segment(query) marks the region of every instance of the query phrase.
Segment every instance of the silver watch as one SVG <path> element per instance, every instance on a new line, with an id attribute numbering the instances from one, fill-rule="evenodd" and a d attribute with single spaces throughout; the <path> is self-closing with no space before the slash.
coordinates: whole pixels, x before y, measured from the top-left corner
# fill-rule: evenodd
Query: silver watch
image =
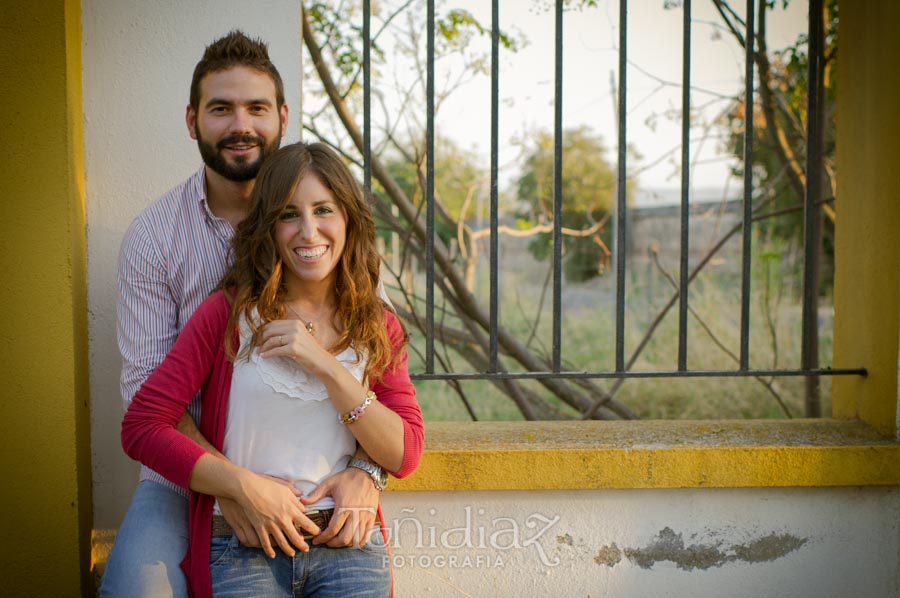
<path id="1" fill-rule="evenodd" d="M 369 474 L 377 490 L 382 491 L 386 488 L 388 480 L 388 476 L 385 470 L 380 466 L 367 460 L 354 457 L 348 463 L 348 467 L 354 467 L 363 470 Z"/>

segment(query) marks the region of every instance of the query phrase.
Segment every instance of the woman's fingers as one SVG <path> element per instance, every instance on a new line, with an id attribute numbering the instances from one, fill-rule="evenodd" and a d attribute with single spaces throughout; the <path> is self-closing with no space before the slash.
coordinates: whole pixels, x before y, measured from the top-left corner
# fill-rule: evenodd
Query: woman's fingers
<path id="1" fill-rule="evenodd" d="M 296 556 L 296 549 L 306 553 L 309 549 L 309 547 L 300 531 L 291 521 L 281 525 L 273 521 L 262 527 L 264 533 L 260 534 L 262 549 L 269 558 L 274 558 L 276 554 L 275 547 L 279 548 L 284 554 L 290 557 Z M 318 529 L 313 525 L 313 529 Z M 307 521 L 309 520 L 303 516 Z"/>
<path id="2" fill-rule="evenodd" d="M 301 513 L 298 517 L 295 518 L 295 526 L 299 529 L 301 533 L 305 532 L 305 534 L 315 536 L 319 534 L 321 530 L 305 513 Z"/>
<path id="3" fill-rule="evenodd" d="M 297 488 L 290 482 L 284 479 L 266 474 L 261 474 L 266 478 L 277 483 L 286 487 L 298 498 L 303 496 L 302 491 Z"/>
<path id="4" fill-rule="evenodd" d="M 325 531 L 316 538 L 316 544 L 323 543 L 333 548 L 354 546 L 361 547 L 365 545 L 375 521 L 375 510 L 363 509 L 343 509 L 336 512 Z"/>
<path id="5" fill-rule="evenodd" d="M 287 526 L 288 530 L 283 530 L 276 526 L 271 533 L 272 537 L 280 549 L 289 557 L 293 557 L 296 553 L 292 544 L 297 545 L 297 547 L 302 549 L 299 545 L 296 544 L 296 530 L 291 527 L 293 526 Z M 292 536 L 290 540 L 284 536 L 286 532 L 290 536 Z M 303 544 L 302 537 L 300 539 L 300 544 Z M 290 531 L 294 532 L 293 536 Z M 274 551 L 272 556 L 274 557 Z"/>
<path id="6" fill-rule="evenodd" d="M 271 538 L 265 526 L 260 527 L 256 528 L 257 535 L 260 540 L 261 548 L 266 555 L 270 558 L 275 558 L 275 551 L 272 545 Z"/>
<path id="7" fill-rule="evenodd" d="M 298 320 L 277 320 L 268 323 L 263 327 L 261 335 L 260 353 L 263 357 L 280 356 L 296 357 L 304 351 L 304 347 L 309 348 L 308 343 L 313 340 L 310 334 Z"/>
<path id="8" fill-rule="evenodd" d="M 260 347 L 260 352 L 266 352 L 288 346 L 293 342 L 293 335 L 292 331 L 283 329 L 283 327 L 275 328 L 268 325 L 263 329 L 262 340 Z"/>
<path id="9" fill-rule="evenodd" d="M 296 528 L 295 521 L 307 519 L 304 514 L 306 508 L 299 502 L 296 489 L 282 480 L 269 476 L 251 473 L 243 486 L 245 490 L 241 504 L 259 538 L 261 547 L 267 556 L 274 559 L 276 546 L 289 556 L 295 556 L 295 548 L 307 552 L 308 546 Z"/>
<path id="10" fill-rule="evenodd" d="M 309 548 L 302 533 L 296 526 L 292 524 L 285 530 L 286 534 L 286 541 L 287 541 L 302 552 L 307 552 Z"/>

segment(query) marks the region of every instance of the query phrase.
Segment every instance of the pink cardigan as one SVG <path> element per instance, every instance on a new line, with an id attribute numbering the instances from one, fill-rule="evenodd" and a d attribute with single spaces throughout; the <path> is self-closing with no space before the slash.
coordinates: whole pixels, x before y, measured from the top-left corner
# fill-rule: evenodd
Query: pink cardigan
<path id="1" fill-rule="evenodd" d="M 188 321 L 170 352 L 137 392 L 123 420 L 121 438 L 125 452 L 178 485 L 188 488 L 192 471 L 197 461 L 207 451 L 176 430 L 176 426 L 190 401 L 199 390 L 202 394 L 202 412 L 199 430 L 220 451 L 223 445 L 227 404 L 232 376 L 232 364 L 225 354 L 223 341 L 229 313 L 229 305 L 223 292 L 219 291 L 205 300 Z M 398 478 L 406 477 L 418 467 L 424 444 L 424 427 L 420 409 L 408 374 L 405 350 L 402 359 L 396 368 L 385 373 L 381 381 L 372 387 L 380 402 L 397 413 L 404 422 L 404 456 L 401 468 L 392 474 Z M 209 564 L 212 513 L 215 497 L 192 492 L 190 499 L 189 550 L 181 566 L 187 574 L 191 595 L 195 598 L 212 598 Z M 397 316 L 386 310 L 385 321 L 391 341 L 396 348 L 402 344 L 403 332 Z"/>

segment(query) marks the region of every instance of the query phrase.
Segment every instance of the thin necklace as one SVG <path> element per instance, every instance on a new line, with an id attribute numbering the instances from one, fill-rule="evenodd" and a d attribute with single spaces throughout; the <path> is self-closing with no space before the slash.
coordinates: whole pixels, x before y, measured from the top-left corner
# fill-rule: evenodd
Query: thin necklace
<path id="1" fill-rule="evenodd" d="M 314 324 L 312 320 L 305 322 L 305 320 L 289 303 L 284 303 L 290 311 L 294 313 L 300 321 L 305 323 L 305 327 L 311 336 L 315 336 L 315 329 Z"/>

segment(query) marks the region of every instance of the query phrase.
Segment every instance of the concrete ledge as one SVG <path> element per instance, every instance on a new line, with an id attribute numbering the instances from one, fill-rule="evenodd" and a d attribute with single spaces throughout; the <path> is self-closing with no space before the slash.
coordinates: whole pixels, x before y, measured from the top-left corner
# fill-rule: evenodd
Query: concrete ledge
<path id="1" fill-rule="evenodd" d="M 822 420 L 780 421 L 499 422 L 437 422 L 426 425 L 426 453 L 418 471 L 408 479 L 392 481 L 389 489 L 401 491 L 584 489 L 877 486 L 900 485 L 900 443 L 884 437 L 859 420 Z"/>
<path id="2" fill-rule="evenodd" d="M 860 420 L 821 420 L 759 421 L 513 422 L 435 422 L 426 424 L 426 449 L 420 469 L 408 479 L 391 481 L 388 491 L 562 490 L 787 487 L 900 486 L 900 442 L 885 438 Z M 98 583 L 115 536 L 115 530 L 94 530 L 92 537 L 92 571 Z"/>

